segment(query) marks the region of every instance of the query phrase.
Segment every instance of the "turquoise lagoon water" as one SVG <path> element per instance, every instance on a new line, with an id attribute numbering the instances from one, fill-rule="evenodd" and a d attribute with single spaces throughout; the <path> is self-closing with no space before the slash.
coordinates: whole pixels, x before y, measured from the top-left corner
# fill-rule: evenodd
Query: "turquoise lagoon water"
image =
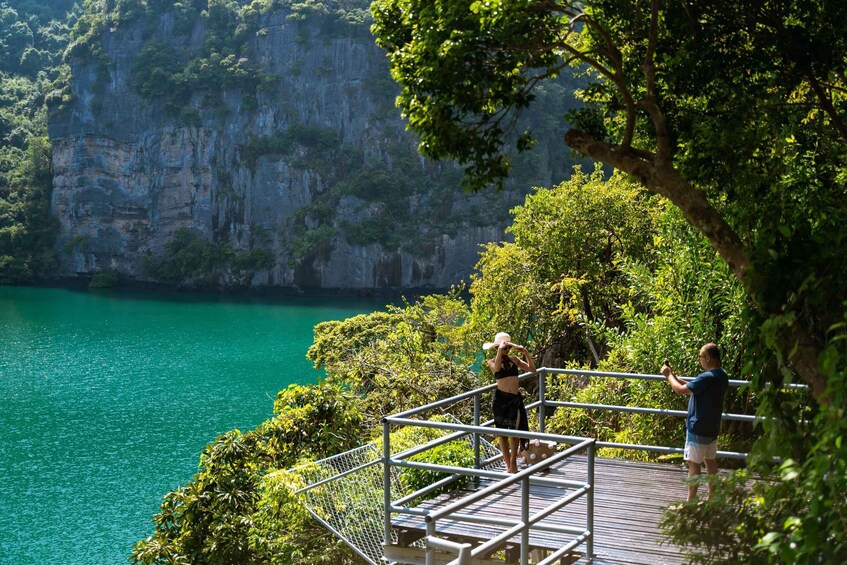
<path id="1" fill-rule="evenodd" d="M 75 291 L 63 289 L 0 287 L 0 480 L 0 564 L 125 564 L 134 542 L 152 533 L 151 519 L 165 494 L 188 481 L 196 471 L 200 450 L 218 434 L 237 428 L 247 430 L 271 416 L 274 395 L 291 383 L 314 383 L 319 376 L 304 356 L 312 340 L 312 327 L 319 322 L 382 309 L 385 301 L 308 299 L 262 300 L 156 294 Z"/>

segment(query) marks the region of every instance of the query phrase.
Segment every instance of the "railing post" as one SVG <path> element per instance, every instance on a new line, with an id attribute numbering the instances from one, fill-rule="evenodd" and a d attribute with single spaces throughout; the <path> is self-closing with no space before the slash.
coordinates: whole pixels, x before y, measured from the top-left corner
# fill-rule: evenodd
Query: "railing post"
<path id="1" fill-rule="evenodd" d="M 480 468 L 480 438 L 479 433 L 475 431 L 473 435 L 474 465 L 476 469 Z M 473 416 L 473 425 L 478 427 L 480 424 L 481 401 L 480 394 L 476 394 L 474 397 Z"/>
<path id="2" fill-rule="evenodd" d="M 387 546 L 392 543 L 392 533 L 390 508 L 391 504 L 391 484 L 390 461 L 391 454 L 390 447 L 390 439 L 389 424 L 387 420 L 383 418 L 383 454 L 384 474 L 383 478 L 384 498 L 384 545 Z"/>
<path id="3" fill-rule="evenodd" d="M 542 368 L 538 373 L 538 395 L 540 404 L 538 408 L 539 422 L 539 430 L 541 433 L 545 433 L 546 425 L 546 371 Z"/>
<path id="4" fill-rule="evenodd" d="M 520 553 L 521 565 L 528 565 L 529 561 L 529 511 L 530 489 L 529 476 L 521 480 L 521 520 L 523 524 L 523 528 L 521 531 L 521 548 Z"/>
<path id="5" fill-rule="evenodd" d="M 472 442 L 473 442 L 474 460 L 474 468 L 478 470 L 481 466 L 480 443 L 480 436 L 478 432 L 474 432 Z M 481 393 L 474 394 L 473 413 L 473 426 L 480 426 L 481 414 Z M 474 484 L 477 488 L 480 483 L 480 477 L 476 476 L 474 479 Z"/>
<path id="6" fill-rule="evenodd" d="M 590 442 L 587 452 L 587 473 L 590 486 L 589 492 L 587 493 L 586 508 L 587 529 L 590 533 L 587 543 L 587 550 L 589 562 L 593 561 L 594 551 L 594 539 L 595 535 L 594 520 L 594 506 L 595 484 L 595 462 L 596 438 Z"/>
<path id="7" fill-rule="evenodd" d="M 436 553 L 434 544 L 427 543 L 425 550 L 425 565 L 436 565 Z M 431 538 L 436 536 L 436 525 L 434 520 L 426 520 L 426 524 L 427 538 Z"/>

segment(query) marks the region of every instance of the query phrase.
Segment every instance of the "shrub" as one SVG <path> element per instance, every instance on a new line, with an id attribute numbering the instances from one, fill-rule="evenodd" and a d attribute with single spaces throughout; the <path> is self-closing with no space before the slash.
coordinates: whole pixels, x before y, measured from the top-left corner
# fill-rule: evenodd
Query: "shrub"
<path id="1" fill-rule="evenodd" d="M 473 448 L 467 442 L 459 441 L 453 441 L 432 448 L 409 459 L 411 461 L 468 468 L 473 466 L 474 460 Z M 404 469 L 400 477 L 401 484 L 410 492 L 416 491 L 449 476 L 449 473 L 431 470 L 412 468 Z M 432 492 L 419 500 L 425 500 L 460 487 L 468 482 L 469 476 L 461 476 L 459 479 Z"/>
<path id="2" fill-rule="evenodd" d="M 116 286 L 119 281 L 118 273 L 113 269 L 103 269 L 103 270 L 96 272 L 92 277 L 89 283 L 89 289 L 110 288 Z"/>
<path id="3" fill-rule="evenodd" d="M 165 254 L 161 257 L 145 256 L 142 261 L 142 273 L 147 276 L 159 280 L 178 283 L 190 281 L 198 281 L 213 282 L 225 274 L 235 275 L 244 277 L 255 271 L 272 267 L 273 258 L 269 250 L 263 249 L 256 249 L 246 252 L 237 252 L 227 243 L 202 240 L 187 228 L 179 228 L 174 233 L 173 239 L 165 245 Z"/>

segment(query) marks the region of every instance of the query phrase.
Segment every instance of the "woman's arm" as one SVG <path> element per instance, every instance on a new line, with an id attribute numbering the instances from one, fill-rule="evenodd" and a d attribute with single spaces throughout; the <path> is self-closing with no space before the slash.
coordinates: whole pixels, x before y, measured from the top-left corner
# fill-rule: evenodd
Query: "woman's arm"
<path id="1" fill-rule="evenodd" d="M 518 365 L 522 370 L 524 372 L 536 372 L 536 367 L 533 359 L 526 348 L 523 346 L 512 345 L 512 347 L 519 350 L 524 356 L 524 361 L 518 358 L 514 358 Z"/>
<path id="2" fill-rule="evenodd" d="M 489 359 L 488 363 L 492 373 L 496 373 L 501 370 L 502 366 L 503 357 L 507 356 L 508 346 L 511 345 L 504 342 L 498 346 L 496 355 L 493 359 Z"/>

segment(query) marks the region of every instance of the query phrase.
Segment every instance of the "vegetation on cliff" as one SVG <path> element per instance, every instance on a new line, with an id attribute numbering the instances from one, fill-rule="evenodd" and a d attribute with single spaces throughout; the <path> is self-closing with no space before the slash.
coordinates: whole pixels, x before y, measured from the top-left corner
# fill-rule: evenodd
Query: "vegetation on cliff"
<path id="1" fill-rule="evenodd" d="M 145 275 L 157 280 L 193 286 L 211 286 L 219 284 L 224 278 L 230 286 L 245 286 L 249 284 L 249 279 L 256 271 L 269 269 L 273 264 L 273 258 L 268 250 L 259 248 L 241 252 L 226 243 L 206 241 L 194 234 L 187 228 L 180 228 L 175 232 L 172 240 L 167 243 L 164 255 L 160 257 L 145 256 L 142 266 L 142 271 Z"/>
<path id="2" fill-rule="evenodd" d="M 74 28 L 69 55 L 106 63 L 101 43 L 107 29 L 142 24 L 146 41 L 135 61 L 132 86 L 142 97 L 161 101 L 167 110 L 177 114 L 185 107 L 192 95 L 202 91 L 213 98 L 224 89 L 241 89 L 248 104 L 255 105 L 257 88 L 270 79 L 260 71 L 250 46 L 250 39 L 269 32 L 262 25 L 263 17 L 274 10 L 286 10 L 290 20 L 303 20 L 318 17 L 326 34 L 337 33 L 342 26 L 363 31 L 369 18 L 368 3 L 361 0 L 335 1 L 311 0 L 300 2 L 289 0 L 193 0 L 175 3 L 151 0 L 109 0 L 97 3 L 87 0 L 85 9 Z M 173 20 L 171 40 L 185 39 L 199 30 L 203 30 L 203 41 L 198 50 L 190 50 L 166 41 L 155 30 L 163 16 Z"/>
<path id="3" fill-rule="evenodd" d="M 6 3 L 0 4 L 0 75 L 0 284 L 32 281 L 51 271 L 54 266 L 52 248 L 55 238 L 53 223 L 49 219 L 49 207 L 52 184 L 51 149 L 47 136 L 45 99 L 62 73 L 61 56 L 68 39 L 67 20 L 72 1 L 38 1 L 16 2 L 14 8 Z"/>

